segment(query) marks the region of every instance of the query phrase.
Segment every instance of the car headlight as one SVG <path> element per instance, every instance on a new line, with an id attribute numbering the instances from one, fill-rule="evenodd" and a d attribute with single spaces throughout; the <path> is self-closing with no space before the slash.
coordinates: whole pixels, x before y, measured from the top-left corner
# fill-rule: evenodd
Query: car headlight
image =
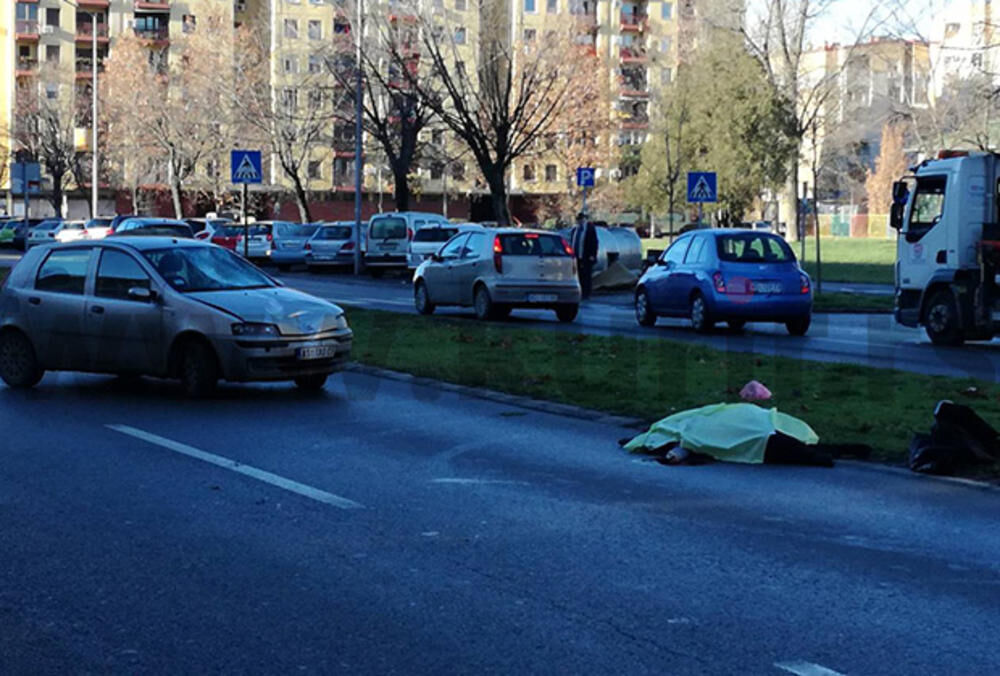
<path id="1" fill-rule="evenodd" d="M 336 317 L 336 330 L 342 330 L 348 328 L 348 322 L 347 324 L 346 314 L 342 313 Z"/>
<path id="2" fill-rule="evenodd" d="M 231 326 L 233 335 L 238 336 L 281 336 L 280 331 L 277 325 L 261 323 L 236 323 Z"/>

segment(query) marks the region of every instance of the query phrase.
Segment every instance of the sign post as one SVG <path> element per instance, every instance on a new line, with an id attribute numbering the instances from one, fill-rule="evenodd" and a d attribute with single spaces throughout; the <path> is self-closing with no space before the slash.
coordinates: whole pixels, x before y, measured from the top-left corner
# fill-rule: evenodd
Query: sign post
<path id="1" fill-rule="evenodd" d="M 703 203 L 714 203 L 718 201 L 718 195 L 717 174 L 714 172 L 689 172 L 687 176 L 687 201 L 692 204 L 698 204 L 699 211 L 698 216 L 698 222 L 700 227 L 703 219 Z"/>
<path id="2" fill-rule="evenodd" d="M 11 194 L 16 195 L 22 195 L 24 204 L 24 218 L 28 219 L 30 211 L 30 195 L 40 193 L 41 181 L 41 167 L 39 163 L 18 161 L 11 165 Z M 11 210 L 13 216 L 13 204 Z"/>
<path id="3" fill-rule="evenodd" d="M 583 189 L 582 213 L 587 214 L 587 198 L 588 190 L 595 186 L 596 169 L 589 167 L 579 167 L 576 173 L 577 186 Z"/>
<path id="4" fill-rule="evenodd" d="M 262 164 L 261 151 L 251 150 L 232 150 L 231 155 L 231 183 L 242 185 L 242 198 L 241 205 L 243 228 L 244 257 L 249 258 L 249 228 L 247 211 L 248 193 L 248 184 L 262 184 Z"/>

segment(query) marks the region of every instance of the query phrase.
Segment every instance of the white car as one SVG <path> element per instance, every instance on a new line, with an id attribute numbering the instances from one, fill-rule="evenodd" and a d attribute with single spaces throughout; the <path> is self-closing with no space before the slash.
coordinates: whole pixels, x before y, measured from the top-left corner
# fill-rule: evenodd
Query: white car
<path id="1" fill-rule="evenodd" d="M 415 232 L 410 243 L 408 258 L 408 266 L 410 270 L 415 270 L 420 264 L 429 259 L 439 250 L 444 243 L 460 232 L 470 232 L 476 230 L 483 230 L 482 225 L 471 223 L 455 224 L 436 223 L 422 227 Z"/>

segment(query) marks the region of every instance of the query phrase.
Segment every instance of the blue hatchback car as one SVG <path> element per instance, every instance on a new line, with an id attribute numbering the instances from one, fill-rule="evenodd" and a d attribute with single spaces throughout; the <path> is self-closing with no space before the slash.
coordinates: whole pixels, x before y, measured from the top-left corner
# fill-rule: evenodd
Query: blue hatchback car
<path id="1" fill-rule="evenodd" d="M 767 232 L 735 229 L 694 230 L 679 237 L 640 279 L 635 294 L 635 313 L 639 325 L 653 326 L 658 316 L 689 317 L 694 330 L 707 333 L 718 321 L 725 321 L 733 330 L 740 330 L 748 322 L 783 322 L 791 335 L 801 336 L 807 332 L 811 322 L 812 290 L 810 278 L 800 267 L 790 247 L 781 237 Z"/>

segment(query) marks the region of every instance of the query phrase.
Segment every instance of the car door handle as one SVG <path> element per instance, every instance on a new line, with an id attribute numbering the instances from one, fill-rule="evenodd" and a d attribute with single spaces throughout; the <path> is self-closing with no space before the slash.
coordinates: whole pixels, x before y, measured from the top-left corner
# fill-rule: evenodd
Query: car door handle
<path id="1" fill-rule="evenodd" d="M 28 302 L 33 305 L 37 305 L 36 306 L 41 304 L 41 299 L 37 297 L 29 297 Z"/>
<path id="2" fill-rule="evenodd" d="M 98 306 L 94 305 L 96 306 L 91 306 L 91 312 L 94 314 L 102 314 L 105 312 L 105 308 L 102 306 Z"/>

